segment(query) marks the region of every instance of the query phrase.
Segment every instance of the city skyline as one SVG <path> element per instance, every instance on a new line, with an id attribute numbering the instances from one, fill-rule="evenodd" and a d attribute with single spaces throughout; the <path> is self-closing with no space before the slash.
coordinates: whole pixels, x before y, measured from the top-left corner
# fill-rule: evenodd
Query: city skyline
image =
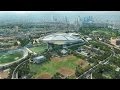
<path id="1" fill-rule="evenodd" d="M 12 22 L 10 23 L 14 22 L 27 21 L 38 21 L 36 22 L 40 21 L 38 22 L 48 21 L 46 22 L 51 21 L 53 21 L 53 16 L 55 19 L 56 17 L 58 21 L 63 21 L 65 18 L 66 16 L 69 21 L 70 22 L 74 22 L 79 16 L 82 20 L 83 19 L 86 17 L 93 16 L 94 20 L 99 21 L 105 21 L 107 20 L 116 22 L 120 22 L 120 12 L 118 11 L 0 11 L 0 22 Z"/>

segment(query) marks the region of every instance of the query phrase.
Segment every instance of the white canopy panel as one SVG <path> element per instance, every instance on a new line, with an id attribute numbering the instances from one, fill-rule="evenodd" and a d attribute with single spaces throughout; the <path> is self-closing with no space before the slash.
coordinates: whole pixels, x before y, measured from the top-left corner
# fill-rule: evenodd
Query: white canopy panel
<path id="1" fill-rule="evenodd" d="M 56 44 L 64 44 L 76 42 L 80 41 L 84 41 L 78 37 L 74 36 L 72 35 L 74 34 L 68 33 L 55 33 L 44 37 L 42 40 L 45 42 Z"/>

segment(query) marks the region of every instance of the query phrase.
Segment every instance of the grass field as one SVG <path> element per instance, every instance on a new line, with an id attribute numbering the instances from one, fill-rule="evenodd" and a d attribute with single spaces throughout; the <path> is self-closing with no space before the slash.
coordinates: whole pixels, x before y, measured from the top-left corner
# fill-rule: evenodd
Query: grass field
<path id="1" fill-rule="evenodd" d="M 81 61 L 79 60 L 83 61 L 81 59 L 76 57 L 77 56 L 69 55 L 64 57 L 58 58 L 60 57 L 56 58 L 58 57 L 54 58 L 52 58 L 51 61 L 46 62 L 41 65 L 31 64 L 30 65 L 31 72 L 37 72 L 37 74 L 32 77 L 35 78 L 40 76 L 44 74 L 44 73 L 48 73 L 50 76 L 56 73 L 56 72 L 60 72 L 66 74 L 72 73 L 75 72 L 75 69 L 78 64 L 76 62 L 80 61 L 79 62 Z"/>
<path id="2" fill-rule="evenodd" d="M 18 52 L 16 52 L 12 54 L 6 54 L 2 55 L 1 53 L 0 57 L 0 64 L 8 63 L 16 60 L 22 57 L 22 54 Z"/>
<path id="3" fill-rule="evenodd" d="M 36 46 L 28 49 L 30 49 L 30 50 L 36 53 L 40 53 L 44 51 L 46 48 L 47 50 L 47 46 L 45 45 L 38 45 L 40 46 Z"/>

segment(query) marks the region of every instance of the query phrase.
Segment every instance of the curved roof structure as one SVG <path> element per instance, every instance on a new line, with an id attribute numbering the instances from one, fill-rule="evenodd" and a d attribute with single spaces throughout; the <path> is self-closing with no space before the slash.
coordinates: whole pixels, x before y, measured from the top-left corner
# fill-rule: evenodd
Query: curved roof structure
<path id="1" fill-rule="evenodd" d="M 46 36 L 42 39 L 44 42 L 56 44 L 60 45 L 65 44 L 73 43 L 78 42 L 83 42 L 83 40 L 76 36 L 75 36 L 71 33 L 56 33 Z"/>

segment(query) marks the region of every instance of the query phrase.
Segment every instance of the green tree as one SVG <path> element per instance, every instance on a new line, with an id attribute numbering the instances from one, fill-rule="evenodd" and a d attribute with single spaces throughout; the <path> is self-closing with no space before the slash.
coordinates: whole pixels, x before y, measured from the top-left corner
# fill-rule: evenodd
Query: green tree
<path id="1" fill-rule="evenodd" d="M 99 65 L 93 74 L 93 77 L 97 79 L 105 79 L 107 78 L 103 76 L 104 73 L 111 74 L 112 71 L 113 73 L 114 69 L 111 67 L 113 66 L 107 65 Z"/>
<path id="2" fill-rule="evenodd" d="M 99 73 L 95 72 L 94 74 L 93 72 L 93 77 L 96 79 L 104 79 L 104 78 L 101 73 Z"/>
<path id="3" fill-rule="evenodd" d="M 30 68 L 28 63 L 24 63 L 19 69 L 18 67 L 18 73 L 19 77 L 26 75 L 30 73 Z"/>
<path id="4" fill-rule="evenodd" d="M 116 72 L 118 71 L 114 71 L 113 73 L 112 71 L 111 77 L 114 79 L 120 79 L 120 71 Z"/>
<path id="5" fill-rule="evenodd" d="M 58 72 L 54 74 L 52 78 L 53 79 L 62 79 L 62 77 L 65 77 L 63 75 Z"/>
<path id="6" fill-rule="evenodd" d="M 75 74 L 77 77 L 81 75 L 84 71 L 80 65 L 78 65 L 77 67 L 76 65 Z"/>
<path id="7" fill-rule="evenodd" d="M 30 41 L 30 40 L 26 38 L 24 39 L 19 39 L 20 42 L 22 47 L 23 47 L 29 43 Z"/>
<path id="8" fill-rule="evenodd" d="M 17 66 L 17 64 L 13 64 L 15 65 L 10 66 L 10 69 L 8 78 L 11 79 L 12 77 L 13 72 Z"/>

